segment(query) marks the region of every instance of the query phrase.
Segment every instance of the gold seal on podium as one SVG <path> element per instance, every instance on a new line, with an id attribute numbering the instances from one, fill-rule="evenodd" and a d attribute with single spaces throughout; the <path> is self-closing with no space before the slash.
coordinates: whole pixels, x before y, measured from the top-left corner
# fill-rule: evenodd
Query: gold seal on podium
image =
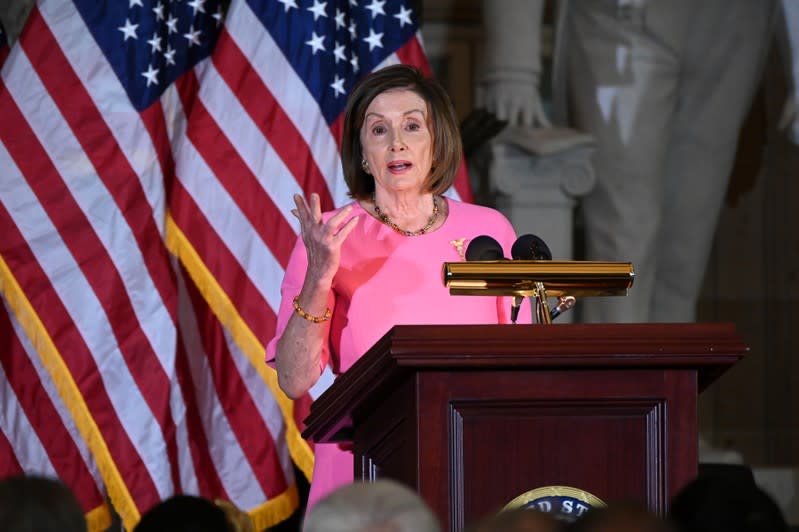
<path id="1" fill-rule="evenodd" d="M 587 491 L 568 486 L 547 486 L 530 490 L 516 497 L 505 506 L 502 510 L 519 509 L 533 509 L 551 514 L 559 519 L 570 522 L 575 520 L 592 508 L 606 506 L 602 500 Z"/>

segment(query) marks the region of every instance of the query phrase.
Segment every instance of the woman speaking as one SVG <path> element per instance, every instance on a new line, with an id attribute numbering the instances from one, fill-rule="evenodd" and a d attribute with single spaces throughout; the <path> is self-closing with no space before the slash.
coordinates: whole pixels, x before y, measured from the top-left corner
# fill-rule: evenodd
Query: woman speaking
<path id="1" fill-rule="evenodd" d="M 344 372 L 395 324 L 434 324 L 509 323 L 510 298 L 450 296 L 442 281 L 442 263 L 462 260 L 470 239 L 485 233 L 497 239 L 508 256 L 516 234 L 508 220 L 494 209 L 460 202 L 441 196 L 452 184 L 460 164 L 462 149 L 457 120 L 448 96 L 440 85 L 411 66 L 393 65 L 364 77 L 351 93 L 345 112 L 342 145 L 342 160 L 345 178 L 353 202 L 332 212 L 321 212 L 319 195 L 312 193 L 308 203 L 300 195 L 295 196 L 296 209 L 291 212 L 299 219 L 301 234 L 291 255 L 281 288 L 282 300 L 278 315 L 276 336 L 267 347 L 267 359 L 275 362 L 280 386 L 289 397 L 296 398 L 310 390 L 327 364 L 337 375 Z M 308 507 L 334 488 L 353 480 L 353 454 L 334 444 L 317 444 Z"/>

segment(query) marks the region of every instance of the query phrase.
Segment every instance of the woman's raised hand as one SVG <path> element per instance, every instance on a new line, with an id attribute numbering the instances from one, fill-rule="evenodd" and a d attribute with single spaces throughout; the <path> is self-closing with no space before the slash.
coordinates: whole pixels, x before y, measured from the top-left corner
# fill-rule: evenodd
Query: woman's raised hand
<path id="1" fill-rule="evenodd" d="M 317 193 L 312 193 L 310 197 L 310 205 L 306 203 L 304 198 L 298 194 L 293 195 L 297 208 L 291 211 L 298 219 L 300 223 L 301 236 L 306 247 L 308 258 L 308 269 L 306 275 L 306 280 L 322 284 L 330 284 L 339 266 L 341 245 L 357 224 L 358 217 L 351 218 L 346 223 L 342 223 L 353 208 L 349 205 L 339 211 L 323 224 L 320 198 Z"/>

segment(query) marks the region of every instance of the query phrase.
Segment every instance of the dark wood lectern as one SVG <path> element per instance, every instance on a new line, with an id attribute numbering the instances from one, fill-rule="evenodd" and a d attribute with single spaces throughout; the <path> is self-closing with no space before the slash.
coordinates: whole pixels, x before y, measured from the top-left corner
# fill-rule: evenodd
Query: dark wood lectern
<path id="1" fill-rule="evenodd" d="M 748 351 L 731 324 L 565 324 L 561 325 L 396 326 L 313 404 L 304 435 L 318 442 L 353 441 L 356 479 L 394 478 L 416 489 L 442 520 L 444 530 L 461 530 L 464 525 L 502 506 L 524 492 L 542 486 L 566 485 L 585 490 L 605 501 L 623 498 L 643 501 L 662 515 L 671 496 L 698 473 L 697 393 Z"/>

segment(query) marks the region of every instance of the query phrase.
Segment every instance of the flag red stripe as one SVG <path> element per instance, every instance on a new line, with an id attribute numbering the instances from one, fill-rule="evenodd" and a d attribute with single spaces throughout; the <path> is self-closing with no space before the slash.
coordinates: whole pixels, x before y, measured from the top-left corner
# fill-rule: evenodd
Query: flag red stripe
<path id="1" fill-rule="evenodd" d="M 50 283 L 4 205 L 0 202 L 0 227 L 5 228 L 0 251 L 19 284 L 25 289 L 29 301 L 38 315 L 47 331 L 51 331 L 52 339 L 82 395 L 90 412 L 95 414 L 94 419 L 123 478 L 136 478 L 137 482 L 129 484 L 131 495 L 138 506 L 153 504 L 159 500 L 158 493 L 152 479 L 147 475 L 142 474 L 146 469 L 128 434 L 122 425 L 108 396 L 92 355 L 60 299 Z M 5 116 L 0 106 L 0 115 Z"/>
<path id="2" fill-rule="evenodd" d="M 296 425 L 301 432 L 306 428 L 305 424 L 305 420 L 310 413 L 310 409 L 313 399 L 309 393 L 307 393 L 293 401 L 293 414 Z M 311 441 L 308 441 L 309 445 L 313 445 Z"/>
<path id="3" fill-rule="evenodd" d="M 174 281 L 169 265 L 169 255 L 154 220 L 152 208 L 147 199 L 137 175 L 131 167 L 84 86 L 73 70 L 38 10 L 34 9 L 31 13 L 23 38 L 20 42 L 43 83 L 69 124 L 76 138 L 97 170 L 99 176 L 111 194 L 133 233 L 149 273 L 167 310 L 174 321 L 175 301 Z"/>
<path id="4" fill-rule="evenodd" d="M 455 179 L 454 186 L 461 200 L 465 202 L 473 202 L 473 197 L 470 183 L 469 182 L 468 170 L 466 164 L 465 159 L 462 159 Z"/>
<path id="5" fill-rule="evenodd" d="M 18 339 L 6 312 L 0 312 L 0 338 L 7 338 L 9 344 L 3 352 L 10 356 L 0 357 L 0 362 L 20 405 L 48 455 L 58 477 L 73 489 L 83 509 L 87 512 L 103 504 L 103 496 L 99 491 L 92 475 L 73 441 L 72 436 L 66 428 L 44 387 L 29 385 L 39 381 L 39 376 Z"/>
<path id="6" fill-rule="evenodd" d="M 341 145 L 342 139 L 344 118 L 344 114 L 342 112 L 337 118 L 330 126 L 331 133 L 336 141 L 339 151 L 341 150 Z"/>
<path id="7" fill-rule="evenodd" d="M 277 457 L 274 439 L 276 435 L 271 434 L 243 381 L 225 341 L 224 332 L 219 322 L 200 294 L 192 284 L 187 287 L 200 326 L 201 338 L 208 357 L 209 367 L 214 380 L 216 391 L 227 419 L 251 468 L 256 474 L 256 479 L 269 498 L 273 498 L 286 490 L 284 473 Z"/>
<path id="8" fill-rule="evenodd" d="M 303 190 L 317 192 L 320 196 L 323 210 L 330 210 L 335 206 L 323 174 L 317 165 L 305 140 L 292 121 L 251 66 L 248 59 L 239 48 L 227 31 L 223 31 L 217 44 L 218 53 L 213 54 L 213 63 L 255 124 L 257 125 Z M 267 176 L 274 179 L 282 179 L 287 176 Z"/>
<path id="9" fill-rule="evenodd" d="M 401 63 L 412 65 L 418 68 L 427 76 L 432 76 L 433 74 L 425 53 L 417 37 L 410 38 L 408 42 L 398 49 L 396 53 Z"/>
<path id="10" fill-rule="evenodd" d="M 173 188 L 171 200 L 171 212 L 175 221 L 192 244 L 199 256 L 203 258 L 205 265 L 226 294 L 230 297 L 243 320 L 264 345 L 274 335 L 275 325 L 275 313 L 226 246 L 211 226 L 192 198 L 177 179 Z"/>
<path id="11" fill-rule="evenodd" d="M 187 132 L 187 136 L 197 148 L 218 181 L 224 187 L 241 210 L 259 236 L 268 246 L 279 263 L 285 268 L 295 240 L 285 237 L 293 234 L 293 230 L 274 203 L 258 182 L 257 178 L 242 159 L 240 153 L 231 143 L 221 130 L 202 102 L 198 100 L 192 110 L 192 127 Z"/>

